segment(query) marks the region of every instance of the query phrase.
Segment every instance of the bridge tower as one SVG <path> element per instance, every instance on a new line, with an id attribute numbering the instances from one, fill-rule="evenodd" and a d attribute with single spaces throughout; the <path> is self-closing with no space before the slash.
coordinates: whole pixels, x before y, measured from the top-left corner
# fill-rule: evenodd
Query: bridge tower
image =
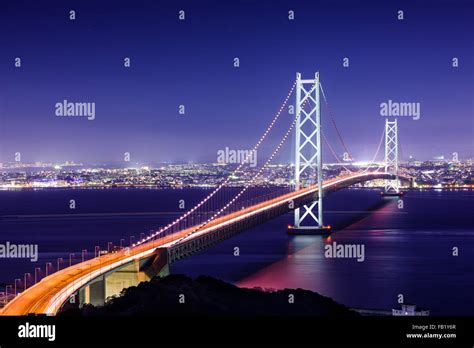
<path id="1" fill-rule="evenodd" d="M 384 195 L 393 196 L 398 196 L 402 194 L 399 189 L 398 166 L 398 129 L 397 120 L 390 121 L 386 118 L 385 127 L 385 172 L 393 174 L 396 178 L 393 180 L 386 180 L 385 183 Z"/>
<path id="2" fill-rule="evenodd" d="M 302 214 L 300 207 L 294 210 L 294 225 L 288 227 L 288 233 L 293 234 L 325 234 L 330 233 L 330 226 L 323 226 L 323 192 L 322 185 L 323 181 L 322 172 L 321 123 L 320 98 L 320 79 L 319 72 L 315 72 L 314 79 L 302 79 L 300 73 L 297 73 L 296 80 L 296 115 L 297 115 L 295 131 L 296 135 L 295 158 L 295 171 L 294 176 L 295 190 L 314 184 L 318 184 L 318 191 L 317 196 L 313 202 L 309 205 L 303 205 L 304 211 Z"/>

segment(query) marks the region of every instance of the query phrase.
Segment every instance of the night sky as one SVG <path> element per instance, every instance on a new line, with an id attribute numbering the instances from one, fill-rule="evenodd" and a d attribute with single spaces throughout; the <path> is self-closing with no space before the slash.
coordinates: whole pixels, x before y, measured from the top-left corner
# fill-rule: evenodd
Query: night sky
<path id="1" fill-rule="evenodd" d="M 349 149 L 357 160 L 370 160 L 377 146 L 385 121 L 380 114 L 380 103 L 390 100 L 421 103 L 421 118 L 416 121 L 406 117 L 399 119 L 400 140 L 404 157 L 427 159 L 440 155 L 451 158 L 452 152 L 458 152 L 461 159 L 473 156 L 473 93 L 474 1 L 234 1 L 6 1 L 0 2 L 0 162 L 13 162 L 15 152 L 21 152 L 23 162 L 42 161 L 112 162 L 123 160 L 123 152 L 131 152 L 132 162 L 215 162 L 217 151 L 227 146 L 234 149 L 250 149 L 265 129 L 287 94 L 298 70 L 307 79 L 320 70 L 322 83 L 337 123 Z M 55 104 L 64 100 L 75 102 L 96 102 L 96 118 L 92 121 L 82 118 L 55 117 Z M 259 157 L 267 153 L 290 125 L 292 116 L 285 114 Z M 328 118 L 327 108 L 322 107 L 323 126 L 327 137 L 338 154 L 344 153 Z M 279 161 L 290 161 L 293 144 L 287 144 Z M 178 21 L 178 10 L 185 10 L 186 21 Z M 131 57 L 131 68 L 124 68 L 124 57 Z M 397 10 L 404 10 L 404 21 L 397 20 Z M 76 21 L 69 20 L 70 9 L 76 10 Z M 459 67 L 452 68 L 452 57 L 459 58 Z M 14 66 L 16 56 L 22 59 L 21 69 Z M 295 11 L 295 20 L 288 20 L 288 10 Z M 350 59 L 348 69 L 342 66 L 344 56 Z M 178 113 L 179 104 L 185 105 L 185 116 Z M 240 68 L 233 67 L 235 56 L 240 59 Z M 335 161 L 325 154 L 327 161 Z"/>

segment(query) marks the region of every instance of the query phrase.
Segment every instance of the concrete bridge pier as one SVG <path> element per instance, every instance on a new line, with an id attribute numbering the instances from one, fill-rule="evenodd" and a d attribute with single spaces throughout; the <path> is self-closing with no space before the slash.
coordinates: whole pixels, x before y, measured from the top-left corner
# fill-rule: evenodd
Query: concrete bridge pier
<path id="1" fill-rule="evenodd" d="M 142 282 L 151 280 L 154 276 L 165 276 L 169 274 L 168 250 L 165 248 L 157 248 L 153 254 L 142 259 L 137 259 L 116 268 L 92 280 L 77 291 L 75 295 L 79 302 L 79 308 L 86 304 L 91 304 L 95 306 L 100 306 L 105 304 L 108 298 L 119 295 L 123 289 L 137 285 Z"/>

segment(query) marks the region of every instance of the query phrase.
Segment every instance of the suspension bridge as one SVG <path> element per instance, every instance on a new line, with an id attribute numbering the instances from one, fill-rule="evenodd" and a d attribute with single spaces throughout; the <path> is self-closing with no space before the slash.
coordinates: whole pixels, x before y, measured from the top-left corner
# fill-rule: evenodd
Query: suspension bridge
<path id="1" fill-rule="evenodd" d="M 320 81 L 319 72 L 312 79 L 302 79 L 298 72 L 296 80 L 278 111 L 252 149 L 256 152 L 266 140 L 286 109 L 291 96 L 295 94 L 295 108 L 292 122 L 268 158 L 254 174 L 248 176 L 248 166 L 251 153 L 201 201 L 176 219 L 133 244 L 106 253 L 96 252 L 95 257 L 62 269 L 45 277 L 28 288 L 25 277 L 24 291 L 6 297 L 9 301 L 1 311 L 0 315 L 16 315 L 39 314 L 55 315 L 66 303 L 103 305 L 108 297 L 119 294 L 121 290 L 157 276 L 168 275 L 173 262 L 205 249 L 237 233 L 294 210 L 294 224 L 287 226 L 290 234 L 331 234 L 331 226 L 323 224 L 323 196 L 333 191 L 375 179 L 385 180 L 384 194 L 394 196 L 400 195 L 398 157 L 398 128 L 396 120 L 386 120 L 383 133 L 373 158 L 364 170 L 351 170 L 348 163 L 338 157 L 321 128 L 321 94 L 328 110 L 328 114 L 347 157 L 352 158 L 337 126 Z M 294 176 L 287 189 L 259 197 L 248 197 L 249 189 L 262 177 L 293 131 L 295 135 Z M 339 175 L 331 178 L 323 178 L 322 140 L 343 169 Z M 237 175 L 248 178 L 245 184 L 230 196 L 226 189 Z M 377 164 L 376 159 L 385 139 L 384 166 Z"/>

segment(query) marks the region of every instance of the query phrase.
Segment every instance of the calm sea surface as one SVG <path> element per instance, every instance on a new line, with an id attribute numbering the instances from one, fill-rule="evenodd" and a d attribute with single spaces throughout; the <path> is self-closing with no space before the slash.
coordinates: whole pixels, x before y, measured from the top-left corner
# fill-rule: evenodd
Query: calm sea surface
<path id="1" fill-rule="evenodd" d="M 396 199 L 383 199 L 376 190 L 345 189 L 328 195 L 325 199 L 325 222 L 340 229 L 329 238 L 317 236 L 287 236 L 285 227 L 292 222 L 292 214 L 285 215 L 242 233 L 207 250 L 172 265 L 172 272 L 194 276 L 206 274 L 247 287 L 278 288 L 303 288 L 313 290 L 351 307 L 389 309 L 396 305 L 397 294 L 404 294 L 405 300 L 430 309 L 433 315 L 474 315 L 474 191 L 409 191 L 403 199 L 403 209 L 399 209 Z M 39 244 L 40 258 L 36 264 L 24 259 L 0 259 L 0 284 L 12 284 L 15 278 L 22 278 L 25 272 L 33 272 L 35 267 L 41 267 L 43 274 L 46 262 L 52 262 L 55 269 L 58 256 L 64 259 L 62 266 L 69 263 L 69 255 L 73 252 L 72 262 L 78 262 L 84 248 L 90 257 L 97 244 L 104 250 L 108 242 L 129 244 L 131 234 L 135 238 L 176 218 L 179 199 L 184 199 L 188 208 L 203 198 L 209 191 L 197 189 L 172 190 L 134 189 L 101 189 L 73 190 L 40 190 L 0 191 L 0 242 Z M 355 259 L 332 259 L 324 257 L 324 244 L 334 242 L 341 244 L 359 244 L 364 246 L 366 260 L 359 262 Z M 69 205 L 70 198 L 76 200 L 76 208 L 72 214 Z M 453 256 L 453 247 L 459 248 L 459 256 Z M 240 256 L 234 255 L 237 246 Z"/>

